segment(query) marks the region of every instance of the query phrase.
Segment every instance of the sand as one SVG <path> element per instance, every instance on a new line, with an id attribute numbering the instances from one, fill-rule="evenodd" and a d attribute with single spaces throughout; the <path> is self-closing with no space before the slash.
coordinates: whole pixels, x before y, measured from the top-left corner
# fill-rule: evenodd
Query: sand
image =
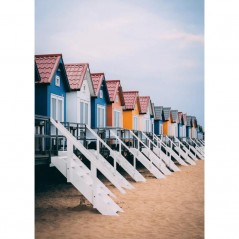
<path id="1" fill-rule="evenodd" d="M 181 172 L 174 173 L 162 180 L 158 180 L 145 170 L 143 174 L 148 181 L 144 183 L 136 183 L 132 182 L 135 187 L 133 190 L 127 190 L 127 194 L 122 194 L 108 182 L 107 185 L 117 197 L 115 201 L 119 206 L 123 208 L 124 212 L 115 217 L 101 215 L 90 205 L 80 206 L 80 194 L 71 184 L 61 183 L 49 186 L 45 189 L 36 193 L 35 206 L 36 210 L 35 219 L 35 234 L 37 239 L 70 238 L 92 238 L 97 239 L 102 238 L 137 239 L 141 238 L 154 239 L 197 239 L 204 238 L 204 161 L 199 160 L 196 166 L 180 167 Z"/>

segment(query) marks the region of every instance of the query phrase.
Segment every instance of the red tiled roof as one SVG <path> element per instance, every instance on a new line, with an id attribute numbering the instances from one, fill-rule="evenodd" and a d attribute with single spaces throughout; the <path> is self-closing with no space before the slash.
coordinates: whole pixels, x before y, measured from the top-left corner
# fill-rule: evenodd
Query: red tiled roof
<path id="1" fill-rule="evenodd" d="M 122 93 L 124 94 L 123 95 L 125 103 L 125 109 L 128 110 L 133 110 L 135 107 L 135 103 L 136 105 L 138 95 L 138 91 L 126 91 Z"/>
<path id="2" fill-rule="evenodd" d="M 65 64 L 66 71 L 70 86 L 71 89 L 74 90 L 79 89 L 81 88 L 88 65 L 87 63 L 79 63 L 75 64 Z"/>
<path id="3" fill-rule="evenodd" d="M 142 114 L 146 114 L 147 112 L 150 100 L 150 97 L 148 96 L 139 96 L 140 110 L 141 108 L 140 113 Z"/>
<path id="4" fill-rule="evenodd" d="M 99 92 L 101 84 L 102 84 L 103 76 L 104 78 L 104 73 L 92 73 L 91 76 L 94 88 L 95 94 L 97 96 Z"/>
<path id="5" fill-rule="evenodd" d="M 110 102 L 114 102 L 117 94 L 117 92 L 119 92 L 119 96 L 121 101 L 121 105 L 125 105 L 122 89 L 120 82 L 120 80 L 107 80 L 106 83 L 110 99 Z"/>
<path id="6" fill-rule="evenodd" d="M 62 56 L 62 54 L 46 54 L 42 55 L 35 55 L 35 61 L 37 65 L 38 70 L 40 75 L 40 79 L 39 83 L 51 83 L 52 78 L 55 72 L 60 60 Z"/>
<path id="7" fill-rule="evenodd" d="M 107 80 L 106 83 L 109 94 L 110 100 L 112 102 L 116 101 L 115 100 L 115 99 L 117 92 L 120 82 L 119 80 Z"/>

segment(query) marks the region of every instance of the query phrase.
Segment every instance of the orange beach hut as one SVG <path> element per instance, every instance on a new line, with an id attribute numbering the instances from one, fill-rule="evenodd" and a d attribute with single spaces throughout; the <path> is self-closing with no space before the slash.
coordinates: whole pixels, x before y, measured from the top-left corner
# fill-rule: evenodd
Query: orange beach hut
<path id="1" fill-rule="evenodd" d="M 140 110 L 139 97 L 138 98 L 139 92 L 137 91 L 124 91 L 123 94 L 124 99 L 125 103 L 125 108 L 123 111 L 123 127 L 126 129 L 134 130 L 138 130 L 139 124 L 139 114 Z"/>
<path id="2" fill-rule="evenodd" d="M 110 127 L 118 127 L 122 128 L 123 126 L 123 109 L 125 105 L 122 88 L 120 82 L 120 80 L 107 80 L 106 83 L 109 94 L 110 99 L 110 103 L 108 104 L 107 105 L 107 126 Z"/>
<path id="3" fill-rule="evenodd" d="M 163 115 L 162 113 L 163 117 L 163 135 L 167 135 L 168 137 L 169 133 L 170 117 L 170 113 L 171 107 L 163 107 Z"/>

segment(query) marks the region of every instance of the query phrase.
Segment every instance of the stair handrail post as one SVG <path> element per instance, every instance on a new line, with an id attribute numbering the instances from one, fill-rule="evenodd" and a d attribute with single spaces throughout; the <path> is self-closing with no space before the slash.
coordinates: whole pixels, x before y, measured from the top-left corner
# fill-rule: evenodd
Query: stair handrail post
<path id="1" fill-rule="evenodd" d="M 73 144 L 70 139 L 69 141 L 67 137 L 67 182 L 71 182 L 72 176 L 72 166 L 73 150 Z"/>
<path id="2" fill-rule="evenodd" d="M 98 137 L 96 140 L 96 145 L 97 155 L 97 159 L 99 159 L 100 149 L 99 150 L 100 146 L 100 143 Z"/>

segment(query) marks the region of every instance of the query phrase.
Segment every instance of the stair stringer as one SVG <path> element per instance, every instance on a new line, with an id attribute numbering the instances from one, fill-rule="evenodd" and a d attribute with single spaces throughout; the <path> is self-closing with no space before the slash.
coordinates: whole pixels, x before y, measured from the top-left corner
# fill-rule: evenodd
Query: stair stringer
<path id="1" fill-rule="evenodd" d="M 76 187 L 78 191 L 80 191 L 85 198 L 103 215 L 119 215 L 116 213 L 124 211 L 112 200 L 110 196 L 114 196 L 114 194 L 99 180 L 96 181 L 96 185 L 94 185 L 94 181 L 91 175 L 91 171 L 80 161 L 80 159 L 73 155 L 72 164 L 71 166 L 72 168 L 71 182 L 75 188 Z M 67 178 L 67 156 L 55 156 L 51 158 L 51 163 Z"/>

